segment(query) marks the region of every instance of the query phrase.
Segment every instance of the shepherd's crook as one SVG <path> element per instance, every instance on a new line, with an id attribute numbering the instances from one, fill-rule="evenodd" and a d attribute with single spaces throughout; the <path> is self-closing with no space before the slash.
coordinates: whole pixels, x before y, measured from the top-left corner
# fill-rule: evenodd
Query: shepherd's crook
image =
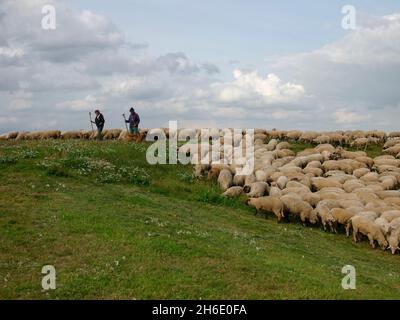
<path id="1" fill-rule="evenodd" d="M 92 132 L 94 132 L 94 129 L 92 120 L 91 116 L 91 112 L 89 112 L 90 122 L 91 124 Z"/>
<path id="2" fill-rule="evenodd" d="M 125 114 L 121 115 L 123 116 L 125 125 L 126 127 L 127 132 L 130 133 L 128 127 L 126 120 L 126 118 Z"/>

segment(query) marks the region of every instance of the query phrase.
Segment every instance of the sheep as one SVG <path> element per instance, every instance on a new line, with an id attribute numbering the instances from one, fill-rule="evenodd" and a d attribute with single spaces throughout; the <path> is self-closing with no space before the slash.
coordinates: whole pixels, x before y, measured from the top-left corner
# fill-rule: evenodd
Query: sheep
<path id="1" fill-rule="evenodd" d="M 66 132 L 62 132 L 60 136 L 62 140 L 63 139 L 80 139 L 81 133 L 80 135 L 80 131 L 68 131 Z M 95 136 L 96 138 L 97 136 L 97 132 L 94 132 Z"/>
<path id="2" fill-rule="evenodd" d="M 390 229 L 390 223 L 384 218 L 380 217 L 376 219 L 375 220 L 374 222 L 380 227 L 382 231 L 385 236 L 389 233 Z"/>
<path id="3" fill-rule="evenodd" d="M 365 175 L 366 174 L 367 174 L 371 171 L 367 168 L 361 168 L 357 169 L 353 171 L 353 175 L 358 179 Z"/>
<path id="4" fill-rule="evenodd" d="M 280 189 L 277 187 L 271 187 L 269 193 L 270 196 L 280 197 L 282 196 L 282 192 L 281 189 Z"/>
<path id="5" fill-rule="evenodd" d="M 321 197 L 318 194 L 309 192 L 304 192 L 306 193 L 301 193 L 300 196 L 301 196 L 303 201 L 308 202 L 312 207 L 316 207 L 319 202 L 321 201 Z"/>
<path id="6" fill-rule="evenodd" d="M 396 190 L 386 190 L 384 191 L 379 191 L 375 193 L 380 197 L 380 198 L 384 200 L 385 198 L 394 197 L 400 198 L 400 191 Z"/>
<path id="7" fill-rule="evenodd" d="M 388 249 L 390 249 L 393 256 L 395 254 L 397 250 L 400 250 L 399 246 L 400 238 L 400 229 L 396 229 L 398 230 L 392 230 L 388 236 L 387 239 L 389 245 Z"/>
<path id="8" fill-rule="evenodd" d="M 310 204 L 304 201 L 296 199 L 296 198 L 291 195 L 286 195 L 281 197 L 281 199 L 284 205 L 285 211 L 291 213 L 291 214 L 300 216 L 301 222 L 302 220 L 303 225 L 307 225 L 306 224 L 307 219 L 311 224 L 315 224 L 316 223 L 318 219 L 317 217 L 317 213 L 315 212 Z"/>
<path id="9" fill-rule="evenodd" d="M 389 210 L 384 212 L 383 212 L 381 216 L 382 218 L 386 219 L 389 223 L 393 221 L 394 219 L 399 218 L 400 218 L 400 210 Z"/>
<path id="10" fill-rule="evenodd" d="M 245 175 L 241 175 L 235 174 L 235 176 L 233 178 L 233 185 L 236 186 L 244 186 L 246 177 Z"/>
<path id="11" fill-rule="evenodd" d="M 256 178 L 254 174 L 250 174 L 252 175 L 248 175 L 245 177 L 245 181 L 244 185 L 246 186 L 247 185 L 251 185 L 252 183 L 257 182 Z"/>
<path id="12" fill-rule="evenodd" d="M 373 211 L 362 211 L 357 214 L 359 216 L 361 216 L 372 221 L 375 221 L 379 216 L 379 214 L 377 212 Z"/>
<path id="13" fill-rule="evenodd" d="M 311 181 L 311 186 L 313 191 L 318 191 L 322 189 L 323 188 L 329 187 L 342 188 L 342 184 L 339 182 L 332 179 L 325 178 L 321 178 L 317 177 L 319 178 L 312 178 Z"/>
<path id="14" fill-rule="evenodd" d="M 350 211 L 346 209 L 338 208 L 334 208 L 330 210 L 330 214 L 332 215 L 334 221 L 333 222 L 333 230 L 336 234 L 337 232 L 337 225 L 339 224 L 344 226 L 345 227 L 346 235 L 348 238 L 350 231 L 349 221 L 353 216 L 354 218 L 354 214 Z"/>
<path id="15" fill-rule="evenodd" d="M 367 236 L 370 242 L 371 247 L 375 249 L 375 241 L 377 241 L 380 246 L 382 250 L 386 250 L 388 243 L 379 226 L 372 221 L 364 217 L 360 216 L 355 216 L 350 219 L 350 224 L 353 230 L 353 241 L 357 243 L 359 233 L 363 234 Z"/>
<path id="16" fill-rule="evenodd" d="M 329 207 L 325 204 L 321 202 L 317 205 L 317 206 L 315 210 L 320 219 L 323 226 L 324 231 L 327 231 L 327 224 L 331 230 L 332 232 L 333 230 L 333 224 L 335 220 L 330 212 L 330 211 Z"/>
<path id="17" fill-rule="evenodd" d="M 384 150 L 383 149 L 383 154 L 387 154 L 389 155 L 396 156 L 400 151 L 400 144 L 396 144 L 395 146 L 388 148 Z"/>
<path id="18" fill-rule="evenodd" d="M 279 177 L 276 183 L 276 184 L 281 190 L 285 189 L 286 185 L 289 181 L 287 177 L 286 176 L 283 176 Z"/>
<path id="19" fill-rule="evenodd" d="M 263 170 L 257 170 L 255 173 L 256 181 L 261 182 L 266 182 L 267 178 L 267 173 Z"/>
<path id="20" fill-rule="evenodd" d="M 364 184 L 358 180 L 348 180 L 343 184 L 343 188 L 346 192 L 350 193 L 357 189 L 359 189 L 365 187 L 365 184 Z"/>
<path id="21" fill-rule="evenodd" d="M 220 172 L 217 180 L 220 187 L 224 192 L 232 186 L 233 179 L 231 171 L 227 169 L 222 169 Z"/>
<path id="22" fill-rule="evenodd" d="M 209 169 L 210 171 L 210 165 L 204 164 L 196 164 L 195 167 L 195 176 L 199 178 L 203 176 Z"/>
<path id="23" fill-rule="evenodd" d="M 283 217 L 284 219 L 284 207 L 283 203 L 280 198 L 268 196 L 269 197 L 254 198 L 250 198 L 247 200 L 247 204 L 256 208 L 256 214 L 259 212 L 273 212 L 277 218 L 278 222 L 282 220 Z"/>
<path id="24" fill-rule="evenodd" d="M 207 179 L 210 180 L 218 180 L 219 177 L 222 170 L 221 167 L 217 166 L 212 166 L 210 170 L 208 172 Z"/>
<path id="25" fill-rule="evenodd" d="M 224 192 L 223 195 L 224 196 L 230 198 L 236 198 L 242 195 L 243 193 L 243 187 L 239 186 L 233 186 L 235 187 L 231 187 Z"/>
<path id="26" fill-rule="evenodd" d="M 247 193 L 249 198 L 257 198 L 262 197 L 269 194 L 269 185 L 265 182 L 255 182 L 250 185 L 246 185 L 243 189 L 244 192 Z"/>
<path id="27" fill-rule="evenodd" d="M 103 137 L 105 140 L 118 139 L 122 131 L 121 129 L 109 129 L 111 130 L 107 130 Z"/>

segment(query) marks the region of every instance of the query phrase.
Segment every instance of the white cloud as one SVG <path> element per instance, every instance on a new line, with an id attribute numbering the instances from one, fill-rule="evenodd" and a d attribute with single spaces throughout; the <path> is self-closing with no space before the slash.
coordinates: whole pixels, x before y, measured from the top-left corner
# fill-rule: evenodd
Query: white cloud
<path id="1" fill-rule="evenodd" d="M 247 73 L 237 69 L 233 72 L 234 78 L 233 82 L 224 84 L 219 96 L 220 100 L 224 102 L 231 102 L 243 99 L 262 98 L 265 103 L 297 102 L 305 95 L 305 90 L 302 85 L 287 83 L 282 83 L 281 79 L 276 75 L 272 73 L 268 74 L 265 78 L 259 75 L 257 71 Z"/>
<path id="2" fill-rule="evenodd" d="M 335 122 L 339 124 L 350 124 L 362 122 L 367 120 L 371 118 L 372 117 L 368 114 L 360 114 L 342 109 L 343 110 L 336 111 L 334 114 Z"/>

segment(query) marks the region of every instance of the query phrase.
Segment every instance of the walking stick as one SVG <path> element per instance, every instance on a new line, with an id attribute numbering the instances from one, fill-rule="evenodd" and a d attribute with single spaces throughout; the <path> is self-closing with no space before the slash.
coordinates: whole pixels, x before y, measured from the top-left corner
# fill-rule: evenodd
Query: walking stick
<path id="1" fill-rule="evenodd" d="M 121 115 L 123 116 L 125 125 L 126 127 L 127 132 L 130 133 L 128 127 L 126 120 L 126 118 L 125 114 Z"/>
<path id="2" fill-rule="evenodd" d="M 90 121 L 92 130 L 92 133 L 94 133 L 94 129 L 92 120 L 91 116 L 91 112 L 89 112 Z"/>

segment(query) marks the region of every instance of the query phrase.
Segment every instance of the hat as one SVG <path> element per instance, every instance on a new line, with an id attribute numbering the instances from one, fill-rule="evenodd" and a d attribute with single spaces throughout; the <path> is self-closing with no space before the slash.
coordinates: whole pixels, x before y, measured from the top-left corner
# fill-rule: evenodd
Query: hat
<path id="1" fill-rule="evenodd" d="M 133 107 L 132 109 L 131 107 L 130 112 L 134 112 L 135 111 Z"/>

